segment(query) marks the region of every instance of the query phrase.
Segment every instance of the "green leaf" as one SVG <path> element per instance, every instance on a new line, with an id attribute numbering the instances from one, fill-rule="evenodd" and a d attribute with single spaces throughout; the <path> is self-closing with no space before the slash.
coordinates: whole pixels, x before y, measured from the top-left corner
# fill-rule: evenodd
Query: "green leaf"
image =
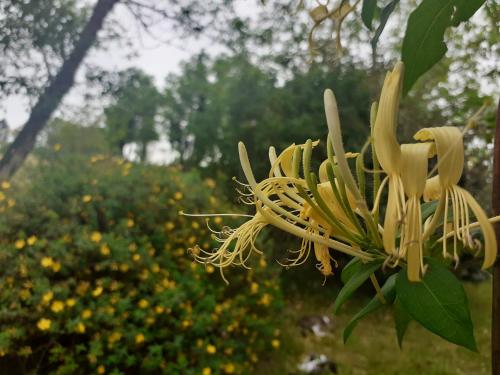
<path id="1" fill-rule="evenodd" d="M 334 303 L 333 309 L 335 314 L 337 313 L 339 309 L 352 295 L 369 277 L 373 273 L 380 267 L 381 262 L 377 261 L 378 262 L 370 262 L 365 264 L 361 263 L 361 265 L 357 271 L 352 275 L 344 286 L 340 291 Z"/>
<path id="2" fill-rule="evenodd" d="M 480 7 L 484 4 L 486 0 L 456 0 L 456 7 L 455 12 L 453 16 L 452 23 L 453 26 L 458 26 L 462 22 L 466 21 L 473 16 Z"/>
<path id="3" fill-rule="evenodd" d="M 454 0 L 423 0 L 421 4 L 410 14 L 407 25 L 402 48 L 402 60 L 405 65 L 405 74 L 403 84 L 403 93 L 406 94 L 420 76 L 441 59 L 447 51 L 446 45 L 443 40 L 445 30 L 449 26 L 453 10 Z"/>
<path id="4" fill-rule="evenodd" d="M 455 344 L 463 346 L 473 351 L 477 351 L 467 298 L 462 285 L 451 272 L 437 261 L 431 258 L 426 258 L 428 268 L 421 282 L 410 282 L 407 277 L 405 267 L 398 274 L 396 285 L 397 296 L 403 307 L 413 319 L 417 321 L 430 331 Z"/>
<path id="5" fill-rule="evenodd" d="M 423 0 L 421 4 L 410 14 L 403 42 L 402 51 L 402 60 L 405 64 L 406 68 L 403 84 L 403 94 L 407 93 L 419 77 L 439 61 L 447 51 L 447 47 L 444 41 L 444 34 L 447 28 L 451 26 L 456 26 L 470 18 L 481 6 L 486 0 Z"/>
<path id="6" fill-rule="evenodd" d="M 359 270 L 359 268 L 362 264 L 362 263 L 359 258 L 353 258 L 346 264 L 342 270 L 341 275 L 341 280 L 343 284 L 346 284 L 347 282 L 352 276 L 354 274 Z"/>
<path id="7" fill-rule="evenodd" d="M 397 297 L 394 304 L 394 312 L 395 324 L 398 342 L 399 347 L 402 348 L 403 339 L 409 324 L 411 320 L 411 317 L 401 304 L 400 300 Z"/>
<path id="8" fill-rule="evenodd" d="M 364 24 L 367 28 L 371 30 L 372 28 L 372 23 L 375 12 L 375 10 L 377 7 L 376 0 L 364 0 L 363 2 L 361 14 L 362 20 Z"/>
<path id="9" fill-rule="evenodd" d="M 422 220 L 424 221 L 435 212 L 437 205 L 438 201 L 433 201 L 429 202 L 426 202 L 421 205 Z"/>
<path id="10" fill-rule="evenodd" d="M 393 0 L 381 10 L 380 19 L 380 23 L 376 31 L 375 32 L 374 36 L 371 40 L 371 44 L 374 50 L 382 33 L 391 14 L 394 10 L 396 6 L 399 2 L 399 0 Z"/>
<path id="11" fill-rule="evenodd" d="M 381 289 L 382 293 L 386 300 L 386 304 L 382 303 L 378 295 L 376 295 L 369 301 L 367 305 L 356 314 L 352 318 L 348 323 L 345 328 L 343 332 L 343 337 L 344 343 L 347 341 L 358 322 L 361 319 L 365 316 L 381 307 L 391 303 L 394 299 L 395 295 L 395 290 L 396 274 L 389 277 L 384 284 Z"/>

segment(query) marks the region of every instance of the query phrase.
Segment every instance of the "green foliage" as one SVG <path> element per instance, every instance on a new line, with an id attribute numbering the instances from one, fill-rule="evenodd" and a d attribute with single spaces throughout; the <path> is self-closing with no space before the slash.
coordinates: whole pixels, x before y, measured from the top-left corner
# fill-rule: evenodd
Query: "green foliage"
<path id="1" fill-rule="evenodd" d="M 371 30 L 372 28 L 372 21 L 375 14 L 376 9 L 378 8 L 376 2 L 376 0 L 364 0 L 363 2 L 361 16 L 362 16 L 362 20 L 364 24 L 367 28 Z"/>
<path id="2" fill-rule="evenodd" d="M 150 142 L 158 139 L 158 134 L 156 128 L 156 117 L 160 100 L 160 96 L 153 82 L 153 78 L 138 69 L 131 68 L 118 74 L 117 81 L 111 84 L 109 91 L 113 100 L 113 104 L 105 108 L 106 126 L 106 131 L 107 137 L 111 145 L 121 157 L 122 155 L 124 146 L 128 143 L 137 142 L 140 146 L 140 152 L 139 156 L 141 161 L 145 161 L 147 157 L 147 146 Z"/>
<path id="3" fill-rule="evenodd" d="M 111 154 L 110 146 L 106 138 L 105 129 L 95 126 L 83 126 L 60 119 L 55 118 L 48 126 L 46 144 L 54 149 L 60 149 L 60 152 L 65 154 L 68 153 L 90 156 L 98 154 L 103 155 Z"/>
<path id="4" fill-rule="evenodd" d="M 444 40 L 445 30 L 451 26 L 457 26 L 458 24 L 467 20 L 481 7 L 485 0 L 446 0 L 442 1 L 424 0 L 411 14 L 408 21 L 402 48 L 402 60 L 405 64 L 406 68 L 402 91 L 406 94 L 411 88 L 417 79 L 439 61 L 443 57 L 447 50 Z"/>
<path id="5" fill-rule="evenodd" d="M 313 65 L 305 72 L 297 71 L 282 86 L 278 86 L 276 73 L 266 71 L 251 63 L 248 56 L 240 55 L 217 59 L 211 63 L 205 55 L 200 55 L 184 66 L 181 76 L 171 76 L 167 83 L 163 116 L 169 138 L 183 165 L 188 167 L 201 165 L 210 173 L 221 171 L 230 176 L 238 176 L 242 172 L 238 160 L 234 156 L 237 143 L 243 139 L 250 155 L 267 155 L 269 146 L 274 145 L 279 152 L 292 143 L 302 143 L 309 139 L 325 139 L 326 130 L 322 97 L 325 88 L 332 88 L 339 94 L 337 98 L 341 109 L 341 119 L 345 124 L 344 141 L 351 147 L 361 147 L 369 133 L 369 107 L 370 99 L 366 73 L 347 65 L 332 70 L 323 66 Z M 267 158 L 257 158 L 252 165 L 258 176 L 268 172 L 269 164 Z"/>
<path id="6" fill-rule="evenodd" d="M 360 259 L 355 257 L 350 260 L 343 268 L 341 274 L 341 279 L 342 283 L 346 284 L 349 279 L 356 273 L 358 272 L 362 264 L 361 260 Z"/>
<path id="7" fill-rule="evenodd" d="M 203 180 L 195 173 L 182 173 L 174 166 L 166 168 L 130 164 L 121 159 L 98 156 L 89 157 L 48 151 L 40 154 L 36 170 L 31 170 L 29 181 L 20 181 L 15 185 L 3 184 L 0 196 L 0 256 L 4 269 L 1 276 L 0 309 L 0 373 L 32 372 L 70 374 L 109 373 L 118 374 L 133 373 L 198 374 L 207 367 L 214 373 L 248 372 L 258 355 L 272 348 L 272 341 L 276 339 L 275 323 L 281 303 L 279 289 L 263 259 L 249 272 L 229 272 L 230 286 L 226 286 L 214 268 L 193 263 L 185 252 L 197 242 L 206 250 L 214 245 L 203 223 L 177 215 L 180 209 L 193 212 L 220 210 L 224 205 L 214 192 L 214 180 Z M 219 217 L 212 226 L 220 225 Z"/>
<path id="8" fill-rule="evenodd" d="M 397 297 L 394 303 L 394 316 L 396 332 L 399 347 L 402 348 L 403 339 L 406 332 L 411 321 L 411 318 L 407 311 L 406 311 Z"/>
<path id="9" fill-rule="evenodd" d="M 380 266 L 380 262 L 376 261 L 372 261 L 374 262 L 361 263 L 355 273 L 348 279 L 344 286 L 340 291 L 335 301 L 333 308 L 334 313 L 337 313 L 340 308 L 353 294 Z"/>
<path id="10" fill-rule="evenodd" d="M 403 268 L 398 275 L 396 286 L 398 299 L 410 316 L 429 330 L 449 341 L 472 350 L 477 351 L 467 299 L 462 285 L 448 269 L 432 258 L 427 258 L 428 268 L 421 282 L 409 282 L 406 276 L 406 270 Z"/>
<path id="11" fill-rule="evenodd" d="M 375 32 L 375 33 L 370 42 L 371 42 L 372 48 L 375 48 L 377 45 L 380 37 L 385 27 L 390 16 L 399 2 L 399 0 L 392 0 L 392 1 L 388 3 L 385 7 L 381 9 L 380 14 L 380 22 L 378 27 Z"/>
<path id="12" fill-rule="evenodd" d="M 384 306 L 386 306 L 394 300 L 395 296 L 395 292 L 396 274 L 393 274 L 388 278 L 384 284 L 381 289 L 381 293 L 383 296 L 385 301 L 382 303 L 381 296 L 377 295 L 370 300 L 367 305 L 355 314 L 348 323 L 344 329 L 343 334 L 343 339 L 345 343 L 352 333 L 358 322 L 361 319 L 365 316 Z"/>
<path id="13" fill-rule="evenodd" d="M 26 1 L 0 0 L 0 12 L 3 16 L 0 20 L 0 48 L 2 52 L 0 59 L 0 95 L 22 94 L 31 97 L 40 94 L 48 79 L 54 75 L 54 71 L 64 58 L 68 56 L 86 20 L 89 7 L 75 0 L 48 0 Z"/>

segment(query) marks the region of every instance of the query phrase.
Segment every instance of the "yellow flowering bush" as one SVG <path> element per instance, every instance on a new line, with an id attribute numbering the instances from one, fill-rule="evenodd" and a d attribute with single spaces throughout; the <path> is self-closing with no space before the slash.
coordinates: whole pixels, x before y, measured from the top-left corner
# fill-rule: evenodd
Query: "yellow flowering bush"
<path id="1" fill-rule="evenodd" d="M 217 198 L 212 181 L 205 181 L 196 173 L 184 173 L 174 167 L 159 167 L 135 165 L 113 158 L 94 156 L 89 160 L 65 154 L 63 158 L 51 151 L 48 156 L 40 156 L 35 170 L 29 170 L 30 180 L 14 182 L 12 188 L 3 190 L 4 198 L 0 203 L 0 255 L 4 270 L 0 278 L 0 373 L 36 372 L 66 374 L 182 373 L 187 374 L 247 373 L 257 357 L 274 346 L 279 337 L 274 334 L 281 301 L 279 289 L 271 270 L 263 262 L 257 263 L 250 273 L 237 270 L 230 272 L 231 286 L 227 288 L 213 266 L 202 266 L 186 256 L 187 249 L 197 243 L 207 249 L 215 245 L 203 221 L 195 222 L 178 214 L 179 210 L 188 208 L 191 212 L 211 212 L 226 205 Z"/>

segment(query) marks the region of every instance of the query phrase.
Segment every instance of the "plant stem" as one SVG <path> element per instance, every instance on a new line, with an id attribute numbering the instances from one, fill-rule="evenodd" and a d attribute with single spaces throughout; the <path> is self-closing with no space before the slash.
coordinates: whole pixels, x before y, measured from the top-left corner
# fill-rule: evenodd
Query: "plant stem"
<path id="1" fill-rule="evenodd" d="M 497 254 L 497 259 L 493 267 L 492 296 L 492 330 L 491 334 L 492 366 L 492 375 L 500 375 L 500 258 Z M 496 130 L 494 145 L 493 178 L 492 207 L 495 216 L 500 214 L 500 100 L 497 107 Z M 500 223 L 496 223 L 496 232 L 498 253 L 500 253 Z"/>

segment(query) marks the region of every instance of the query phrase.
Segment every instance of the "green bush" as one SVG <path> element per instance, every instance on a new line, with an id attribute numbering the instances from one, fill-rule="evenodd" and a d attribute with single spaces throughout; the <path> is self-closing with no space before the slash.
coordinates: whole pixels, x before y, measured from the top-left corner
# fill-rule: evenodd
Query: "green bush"
<path id="1" fill-rule="evenodd" d="M 194 263 L 186 250 L 197 242 L 207 249 L 214 245 L 203 221 L 178 216 L 178 210 L 201 212 L 227 211 L 227 206 L 216 197 L 213 180 L 203 180 L 195 173 L 184 173 L 175 168 L 137 165 L 112 158 L 93 156 L 90 160 L 56 150 L 38 158 L 17 183 L 0 185 L 0 258 L 3 269 L 0 279 L 0 373 L 117 374 L 144 373 L 192 374 L 247 373 L 260 354 L 280 345 L 276 326 L 281 299 L 276 277 L 262 258 L 251 271 L 233 271 L 228 275 L 230 286 L 224 285 L 217 269 Z M 220 226 L 220 217 L 211 224 Z"/>

